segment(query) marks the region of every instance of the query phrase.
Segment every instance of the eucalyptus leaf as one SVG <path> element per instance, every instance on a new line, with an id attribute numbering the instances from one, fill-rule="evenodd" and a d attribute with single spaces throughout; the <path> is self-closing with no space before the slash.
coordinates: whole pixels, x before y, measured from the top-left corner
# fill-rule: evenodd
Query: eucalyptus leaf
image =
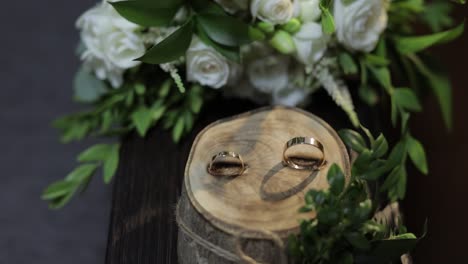
<path id="1" fill-rule="evenodd" d="M 352 57 L 349 53 L 345 52 L 339 53 L 338 60 L 343 71 L 346 75 L 356 74 L 358 72 L 358 68 Z"/>
<path id="2" fill-rule="evenodd" d="M 74 195 L 78 189 L 78 187 L 69 191 L 69 192 L 62 196 L 56 198 L 49 201 L 49 208 L 52 209 L 56 210 L 61 208 L 67 204 Z"/>
<path id="3" fill-rule="evenodd" d="M 406 158 L 407 146 L 406 140 L 401 140 L 394 146 L 388 158 L 387 163 L 388 168 L 393 168 L 399 164 L 401 164 L 404 159 Z"/>
<path id="4" fill-rule="evenodd" d="M 372 143 L 373 156 L 377 158 L 380 158 L 386 154 L 388 150 L 388 143 L 386 139 L 383 135 L 384 134 L 380 134 L 379 136 L 374 143 L 373 145 Z"/>
<path id="5" fill-rule="evenodd" d="M 98 164 L 84 164 L 76 168 L 66 176 L 65 181 L 68 181 L 77 183 L 81 183 L 94 174 L 98 166 Z"/>
<path id="6" fill-rule="evenodd" d="M 345 185 L 345 178 L 343 173 L 341 169 L 337 164 L 333 164 L 330 168 L 328 172 L 327 179 L 330 186 L 330 190 L 333 194 L 338 195 L 342 192 L 343 192 Z"/>
<path id="7" fill-rule="evenodd" d="M 78 161 L 81 162 L 101 161 L 105 161 L 112 149 L 112 145 L 106 144 L 97 144 L 82 152 L 78 157 Z"/>
<path id="8" fill-rule="evenodd" d="M 371 72 L 375 78 L 384 89 L 389 93 L 391 93 L 393 89 L 390 72 L 388 68 L 386 67 L 378 67 L 370 65 L 368 65 L 369 68 Z"/>
<path id="9" fill-rule="evenodd" d="M 358 263 L 364 263 L 368 264 L 375 263 L 386 263 L 390 261 L 394 261 L 399 260 L 402 255 L 409 252 L 415 248 L 418 242 L 418 239 L 410 238 L 404 238 L 400 239 L 387 239 L 379 240 L 371 242 L 371 250 L 364 255 L 357 256 Z"/>
<path id="10" fill-rule="evenodd" d="M 370 243 L 366 238 L 365 236 L 360 233 L 356 232 L 351 232 L 345 235 L 345 236 L 348 242 L 354 247 L 361 250 L 366 250 L 370 248 Z"/>
<path id="11" fill-rule="evenodd" d="M 183 56 L 190 45 L 192 39 L 193 29 L 193 21 L 188 21 L 173 33 L 165 39 L 151 48 L 140 58 L 137 60 L 150 64 L 159 64 L 171 62 L 177 60 Z"/>
<path id="12" fill-rule="evenodd" d="M 463 33 L 464 29 L 464 22 L 458 26 L 452 29 L 445 31 L 429 35 L 413 37 L 399 37 L 395 38 L 395 44 L 398 51 L 402 54 L 407 54 L 416 53 L 426 49 L 434 45 L 446 43 L 451 41 L 459 37 Z"/>
<path id="13" fill-rule="evenodd" d="M 422 146 L 421 142 L 410 136 L 407 140 L 407 147 L 409 156 L 416 168 L 424 174 L 428 175 L 428 168 L 426 156 L 423 145 Z"/>
<path id="14" fill-rule="evenodd" d="M 353 130 L 348 129 L 344 129 L 339 131 L 339 135 L 346 145 L 350 147 L 357 152 L 360 153 L 366 148 L 367 148 L 367 145 L 363 137 L 357 132 Z"/>
<path id="15" fill-rule="evenodd" d="M 181 138 L 184 131 L 185 121 L 183 116 L 180 116 L 177 120 L 177 121 L 172 131 L 172 137 L 174 141 L 175 142 L 179 142 Z"/>
<path id="16" fill-rule="evenodd" d="M 416 55 L 409 55 L 410 60 L 412 61 L 420 73 L 427 79 L 427 83 L 432 89 L 439 103 L 444 121 L 447 128 L 451 130 L 453 121 L 452 118 L 452 91 L 450 82 L 447 76 L 441 73 L 430 70 L 428 66 L 423 63 Z"/>
<path id="17" fill-rule="evenodd" d="M 400 89 L 395 89 L 392 95 L 393 99 L 394 99 L 396 104 L 401 107 L 407 110 L 418 112 L 422 110 L 421 104 L 420 103 L 417 97 L 412 90 L 411 90 L 407 88 L 398 88 Z"/>
<path id="18" fill-rule="evenodd" d="M 200 39 L 207 45 L 212 47 L 222 55 L 228 59 L 235 62 L 240 62 L 240 49 L 237 47 L 230 47 L 222 45 L 213 41 L 207 34 L 200 24 L 197 24 L 197 34 Z"/>
<path id="19" fill-rule="evenodd" d="M 137 110 L 132 113 L 131 118 L 132 122 L 135 126 L 140 136 L 143 137 L 145 136 L 152 123 L 153 119 L 152 114 L 153 114 L 151 110 L 145 106 L 140 106 Z"/>
<path id="20" fill-rule="evenodd" d="M 40 197 L 44 200 L 49 200 L 58 198 L 63 196 L 69 193 L 72 189 L 76 188 L 77 184 L 75 182 L 67 181 L 58 181 L 54 183 L 53 183 L 46 188 L 43 192 L 42 196 Z"/>
<path id="21" fill-rule="evenodd" d="M 115 144 L 111 146 L 111 149 L 103 165 L 103 178 L 105 183 L 108 184 L 111 180 L 115 173 L 118 167 L 119 157 L 119 144 Z"/>
<path id="22" fill-rule="evenodd" d="M 249 34 L 249 26 L 243 22 L 231 16 L 225 15 L 203 14 L 197 17 L 197 21 L 203 29 L 210 39 L 219 44 L 232 47 L 237 47 L 251 42 Z"/>
<path id="23" fill-rule="evenodd" d="M 132 0 L 130 1 L 119 1 L 110 3 L 116 10 L 121 16 L 132 22 L 142 26 L 149 27 L 156 27 L 167 26 L 173 19 L 180 6 L 182 1 L 166 1 L 140 0 L 136 1 Z"/>

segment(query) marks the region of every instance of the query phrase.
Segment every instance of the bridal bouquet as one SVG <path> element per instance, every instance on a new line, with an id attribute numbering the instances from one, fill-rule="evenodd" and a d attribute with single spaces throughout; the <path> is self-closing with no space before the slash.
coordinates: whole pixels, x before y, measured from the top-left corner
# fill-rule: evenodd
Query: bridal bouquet
<path id="1" fill-rule="evenodd" d="M 77 53 L 83 63 L 74 80 L 75 99 L 90 106 L 88 110 L 66 116 L 56 121 L 55 125 L 61 130 L 64 143 L 90 136 L 116 136 L 135 131 L 143 137 L 149 129 L 160 123 L 163 127 L 172 131 L 173 140 L 177 142 L 190 131 L 204 103 L 220 96 L 246 98 L 261 104 L 305 105 L 318 89 L 324 89 L 347 115 L 352 126 L 361 129 L 366 137 L 353 130 L 345 130 L 340 133 L 344 141 L 361 155 L 353 166 L 353 186 L 361 186 L 362 182 L 383 180 L 382 190 L 392 202 L 404 198 L 406 187 L 406 162 L 408 157 L 422 173 L 428 173 L 424 149 L 421 143 L 411 135 L 408 124 L 411 114 L 422 110 L 420 99 L 422 94 L 433 93 L 438 99 L 447 128 L 451 126 L 451 92 L 449 80 L 426 51 L 430 47 L 453 40 L 463 33 L 464 23 L 456 23 L 449 13 L 458 4 L 464 4 L 465 0 L 441 1 L 407 0 L 131 0 L 131 1 L 102 1 L 84 13 L 75 23 L 81 34 L 81 41 Z M 85 188 L 94 173 L 102 166 L 104 182 L 109 183 L 116 170 L 119 158 L 119 144 L 99 144 L 89 148 L 79 155 L 78 160 L 81 164 L 64 179 L 49 186 L 42 195 L 52 208 L 61 208 L 81 189 Z M 376 139 L 362 126 L 354 109 L 354 104 L 389 105 L 392 125 L 401 130 L 401 138 L 391 150 L 382 134 Z M 313 203 L 315 193 L 309 199 L 306 209 L 317 208 Z M 376 232 L 375 226 L 362 222 L 371 234 Z M 362 236 L 354 239 L 346 237 L 356 245 L 363 241 Z M 302 238 L 295 241 L 301 255 Z M 361 200 L 355 206 L 370 207 Z M 317 222 L 310 222 L 311 228 L 317 228 Z M 330 179 L 340 174 L 335 171 Z"/>

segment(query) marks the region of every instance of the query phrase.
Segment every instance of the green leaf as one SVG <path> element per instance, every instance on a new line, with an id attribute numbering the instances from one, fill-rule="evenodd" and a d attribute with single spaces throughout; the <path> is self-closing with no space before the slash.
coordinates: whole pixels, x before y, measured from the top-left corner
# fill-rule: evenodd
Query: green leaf
<path id="1" fill-rule="evenodd" d="M 422 173 L 427 175 L 428 171 L 428 167 L 427 163 L 426 156 L 423 145 L 422 146 L 421 142 L 410 136 L 407 141 L 407 146 L 409 156 L 413 163 L 419 171 L 423 172 Z"/>
<path id="2" fill-rule="evenodd" d="M 147 51 L 147 53 L 137 60 L 150 64 L 159 64 L 171 62 L 177 60 L 184 55 L 186 51 L 189 47 L 192 39 L 193 29 L 193 21 L 188 21 L 177 30 L 165 39 Z"/>
<path id="3" fill-rule="evenodd" d="M 406 157 L 407 148 L 407 144 L 405 140 L 402 140 L 396 144 L 389 155 L 387 162 L 387 166 L 388 168 L 392 168 L 402 163 L 402 162 Z"/>
<path id="4" fill-rule="evenodd" d="M 339 215 L 336 209 L 331 207 L 326 207 L 324 208 L 323 208 L 317 212 L 317 218 L 319 222 L 319 223 L 327 225 L 332 225 L 336 224 L 339 219 Z"/>
<path id="5" fill-rule="evenodd" d="M 97 144 L 87 149 L 81 153 L 78 157 L 78 161 L 81 162 L 104 161 L 107 158 L 109 154 L 112 149 L 112 145 L 104 144 Z"/>
<path id="6" fill-rule="evenodd" d="M 368 128 L 367 129 L 364 125 L 360 124 L 360 127 L 364 132 L 368 138 L 372 146 L 374 143 L 375 139 L 374 137 Z"/>
<path id="7" fill-rule="evenodd" d="M 346 234 L 345 233 L 345 237 L 348 242 L 354 247 L 361 250 L 368 250 L 370 247 L 370 243 L 364 235 L 357 232 L 351 232 Z"/>
<path id="8" fill-rule="evenodd" d="M 453 8 L 453 4 L 446 2 L 433 2 L 429 3 L 426 3 L 424 13 L 422 13 L 422 18 L 430 27 L 434 31 L 440 31 L 444 28 L 453 26 L 454 22 L 454 18 L 451 16 Z"/>
<path id="9" fill-rule="evenodd" d="M 159 90 L 158 95 L 161 98 L 166 98 L 168 95 L 173 84 L 173 80 L 171 79 L 167 79 L 161 86 Z"/>
<path id="10" fill-rule="evenodd" d="M 331 193 L 338 195 L 344 190 L 345 184 L 345 178 L 343 173 L 339 166 L 337 164 L 333 164 L 329 169 L 327 177 L 330 188 Z"/>
<path id="11" fill-rule="evenodd" d="M 418 239 L 407 238 L 405 239 L 388 239 L 373 241 L 371 244 L 372 249 L 363 256 L 359 256 L 358 259 L 362 260 L 362 263 L 387 263 L 390 261 L 399 261 L 400 257 L 404 254 L 409 252 L 415 248 L 418 242 Z"/>
<path id="12" fill-rule="evenodd" d="M 400 53 L 405 55 L 407 54 L 416 53 L 426 49 L 434 45 L 446 43 L 451 41 L 457 38 L 463 33 L 464 29 L 464 22 L 458 26 L 450 30 L 442 32 L 424 36 L 410 37 L 399 37 L 395 38 L 395 44 L 397 49 Z"/>
<path id="13" fill-rule="evenodd" d="M 345 52 L 343 52 L 339 54 L 338 60 L 343 71 L 346 75 L 356 74 L 358 72 L 358 68 L 356 64 L 350 54 Z"/>
<path id="14" fill-rule="evenodd" d="M 204 14 L 197 16 L 197 21 L 203 29 L 210 39 L 211 39 L 215 42 L 226 46 L 235 47 L 250 43 L 251 41 L 249 34 L 249 29 L 248 25 L 241 21 L 231 16 L 225 15 Z"/>
<path id="15" fill-rule="evenodd" d="M 115 144 L 111 146 L 111 149 L 103 165 L 103 178 L 105 183 L 108 184 L 111 180 L 115 173 L 118 167 L 119 157 L 119 144 Z"/>
<path id="16" fill-rule="evenodd" d="M 167 108 L 162 102 L 158 101 L 156 102 L 155 102 L 151 108 L 151 115 L 154 123 L 160 120 L 164 114 L 166 112 Z"/>
<path id="17" fill-rule="evenodd" d="M 418 57 L 413 55 L 408 56 L 421 74 L 427 79 L 427 83 L 431 88 L 436 96 L 440 106 L 446 127 L 450 130 L 452 127 L 452 91 L 450 82 L 446 75 L 436 72 L 430 70 Z"/>
<path id="18" fill-rule="evenodd" d="M 75 182 L 76 183 L 80 183 L 84 182 L 87 178 L 91 177 L 95 172 L 98 166 L 98 164 L 85 164 L 76 168 L 66 176 L 65 181 Z"/>
<path id="19" fill-rule="evenodd" d="M 192 97 L 191 95 L 190 105 L 191 111 L 196 114 L 200 112 L 203 104 L 203 99 L 202 97 L 197 95 L 193 95 Z"/>
<path id="20" fill-rule="evenodd" d="M 357 152 L 360 153 L 365 149 L 367 148 L 367 145 L 363 137 L 357 132 L 353 130 L 348 129 L 344 129 L 339 131 L 339 135 L 346 145 L 350 147 Z"/>
<path id="21" fill-rule="evenodd" d="M 388 68 L 386 67 L 379 67 L 371 66 L 367 65 L 375 78 L 384 89 L 389 93 L 391 93 L 393 89 L 390 72 Z"/>
<path id="22" fill-rule="evenodd" d="M 320 3 L 319 8 L 320 6 L 321 14 L 321 19 L 322 29 L 324 33 L 329 35 L 334 33 L 335 31 L 335 24 L 334 19 L 329 9 L 325 6 Z"/>
<path id="23" fill-rule="evenodd" d="M 361 178 L 365 180 L 372 181 L 374 181 L 378 179 L 382 176 L 389 170 L 386 165 L 385 161 L 379 160 L 374 160 L 364 171 L 360 177 Z"/>
<path id="24" fill-rule="evenodd" d="M 44 190 L 42 196 L 40 197 L 44 200 L 50 200 L 58 198 L 63 196 L 70 192 L 72 189 L 76 188 L 77 184 L 75 182 L 65 181 L 58 181 L 50 185 Z"/>
<path id="25" fill-rule="evenodd" d="M 136 111 L 132 113 L 131 117 L 132 121 L 136 128 L 140 136 L 143 137 L 145 136 L 152 123 L 153 120 L 152 111 L 145 106 L 140 106 Z"/>
<path id="26" fill-rule="evenodd" d="M 371 54 L 366 54 L 365 57 L 366 63 L 371 65 L 378 66 L 386 66 L 390 64 L 390 61 L 385 58 L 386 57 L 381 57 L 377 55 Z"/>
<path id="27" fill-rule="evenodd" d="M 107 88 L 106 84 L 102 81 L 98 79 L 91 73 L 86 70 L 82 66 L 76 74 L 73 82 L 74 96 L 75 100 L 85 103 L 90 103 L 95 101 L 101 97 L 101 96 L 107 92 Z"/>
<path id="28" fill-rule="evenodd" d="M 407 175 L 406 169 L 403 167 L 402 166 L 401 171 L 398 180 L 396 188 L 396 193 L 397 197 L 392 199 L 393 200 L 399 199 L 402 200 L 404 199 L 406 193 Z M 392 198 L 391 196 L 390 198 Z"/>
<path id="29" fill-rule="evenodd" d="M 174 141 L 175 142 L 179 142 L 182 136 L 184 129 L 185 121 L 183 116 L 180 116 L 177 120 L 177 121 L 173 129 L 172 133 L 172 137 Z"/>
<path id="30" fill-rule="evenodd" d="M 62 196 L 56 198 L 49 201 L 49 208 L 52 209 L 56 210 L 61 208 L 67 204 L 73 196 L 78 189 L 79 188 L 75 188 L 71 190 L 66 194 Z"/>
<path id="31" fill-rule="evenodd" d="M 194 11 L 199 14 L 209 14 L 222 15 L 226 14 L 226 13 L 222 7 L 218 4 L 213 1 L 209 0 L 190 0 L 190 4 Z"/>
<path id="32" fill-rule="evenodd" d="M 389 190 L 397 185 L 399 181 L 399 177 L 401 176 L 402 172 L 402 166 L 400 165 L 398 165 L 392 170 L 385 180 L 381 188 L 382 191 Z"/>
<path id="33" fill-rule="evenodd" d="M 386 139 L 383 134 L 380 134 L 379 136 L 374 143 L 373 145 L 372 143 L 373 156 L 377 158 L 380 158 L 386 154 L 388 150 L 388 143 Z"/>
<path id="34" fill-rule="evenodd" d="M 240 49 L 237 47 L 230 47 L 219 44 L 213 41 L 206 33 L 199 23 L 197 25 L 197 34 L 200 39 L 207 45 L 212 47 L 222 55 L 228 59 L 235 62 L 240 62 Z"/>
<path id="35" fill-rule="evenodd" d="M 360 99 L 370 106 L 375 106 L 379 101 L 379 97 L 376 91 L 370 87 L 366 85 L 362 85 L 359 87 L 358 94 L 360 98 Z"/>
<path id="36" fill-rule="evenodd" d="M 166 26 L 172 21 L 182 2 L 183 1 L 165 1 L 139 0 L 137 1 L 133 0 L 131 1 L 124 1 L 112 2 L 110 3 L 116 10 L 121 16 L 132 22 L 142 26 L 149 27 L 155 27 Z"/>
<path id="37" fill-rule="evenodd" d="M 420 104 L 418 99 L 412 90 L 411 90 L 407 88 L 398 88 L 400 89 L 395 89 L 392 95 L 392 99 L 394 99 L 396 104 L 401 107 L 407 110 L 418 112 L 422 110 L 421 104 Z"/>

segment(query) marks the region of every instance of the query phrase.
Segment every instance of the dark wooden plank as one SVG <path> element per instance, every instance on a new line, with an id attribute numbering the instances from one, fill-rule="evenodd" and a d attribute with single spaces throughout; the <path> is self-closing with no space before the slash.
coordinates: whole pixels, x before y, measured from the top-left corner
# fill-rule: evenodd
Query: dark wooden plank
<path id="1" fill-rule="evenodd" d="M 170 132 L 157 128 L 151 131 L 145 140 L 133 134 L 123 140 L 121 152 L 121 160 L 114 184 L 111 218 L 106 259 L 106 263 L 177 263 L 176 247 L 177 231 L 174 216 L 174 207 L 180 194 L 186 160 L 193 140 L 197 133 L 207 125 L 215 120 L 255 108 L 252 104 L 242 101 L 230 101 L 216 103 L 207 107 L 199 119 L 192 133 L 179 144 L 173 144 Z"/>
<path id="2" fill-rule="evenodd" d="M 106 259 L 106 263 L 159 263 L 177 263 L 177 229 L 174 217 L 174 208 L 180 193 L 185 165 L 192 142 L 197 133 L 207 125 L 215 120 L 254 109 L 256 106 L 248 102 L 236 100 L 221 100 L 205 107 L 192 133 L 184 141 L 177 145 L 171 142 L 170 132 L 157 128 L 150 132 L 146 139 L 142 139 L 135 135 L 131 135 L 123 140 L 121 152 L 121 160 L 114 184 L 111 218 Z M 319 94 L 312 104 L 311 112 L 317 114 L 335 127 L 349 126 L 346 116 L 325 94 Z"/>

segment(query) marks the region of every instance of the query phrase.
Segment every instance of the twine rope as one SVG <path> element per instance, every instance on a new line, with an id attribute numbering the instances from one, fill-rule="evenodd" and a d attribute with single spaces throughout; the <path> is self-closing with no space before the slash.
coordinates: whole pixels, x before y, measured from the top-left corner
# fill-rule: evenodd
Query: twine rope
<path id="1" fill-rule="evenodd" d="M 207 250 L 226 260 L 238 263 L 244 262 L 250 264 L 261 264 L 254 259 L 246 254 L 243 249 L 243 242 L 245 242 L 244 234 L 248 232 L 247 230 L 233 234 L 235 239 L 235 254 L 218 246 L 203 238 L 194 232 L 182 219 L 180 215 L 180 202 L 178 202 L 176 206 L 176 212 L 175 212 L 177 224 L 181 231 L 190 238 L 197 244 L 201 246 Z M 267 240 L 273 241 L 275 245 L 279 248 L 281 257 L 281 264 L 287 264 L 287 257 L 285 253 L 285 246 L 283 240 L 278 235 L 273 232 L 266 230 L 255 230 L 255 232 L 260 233 L 265 236 Z"/>

